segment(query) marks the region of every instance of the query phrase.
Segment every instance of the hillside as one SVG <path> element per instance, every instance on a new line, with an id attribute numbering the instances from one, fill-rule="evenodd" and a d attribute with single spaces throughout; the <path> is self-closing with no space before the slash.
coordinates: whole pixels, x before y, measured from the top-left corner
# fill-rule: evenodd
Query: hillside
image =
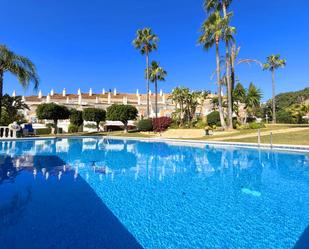
<path id="1" fill-rule="evenodd" d="M 294 104 L 300 103 L 305 100 L 308 100 L 309 98 L 309 87 L 299 91 L 282 93 L 277 95 L 276 98 L 276 103 L 278 107 L 279 110 L 285 109 L 285 108 L 289 107 Z"/>

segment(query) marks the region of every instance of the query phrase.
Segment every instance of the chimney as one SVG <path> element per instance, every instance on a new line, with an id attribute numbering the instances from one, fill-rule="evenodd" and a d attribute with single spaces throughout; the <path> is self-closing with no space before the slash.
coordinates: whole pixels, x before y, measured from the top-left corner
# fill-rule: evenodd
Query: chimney
<path id="1" fill-rule="evenodd" d="M 77 92 L 78 95 L 81 95 L 81 92 L 80 87 Z"/>
<path id="2" fill-rule="evenodd" d="M 66 89 L 64 88 L 62 92 L 62 96 L 65 97 L 66 95 Z"/>
<path id="3" fill-rule="evenodd" d="M 109 91 L 108 96 L 108 104 L 111 104 L 111 93 Z"/>
<path id="4" fill-rule="evenodd" d="M 163 92 L 161 88 L 160 91 L 160 96 L 163 96 Z"/>
<path id="5" fill-rule="evenodd" d="M 92 96 L 93 95 L 92 90 L 92 88 L 90 88 L 89 91 L 89 96 Z"/>
<path id="6" fill-rule="evenodd" d="M 102 94 L 104 95 L 106 93 L 104 88 L 103 87 Z"/>
<path id="7" fill-rule="evenodd" d="M 162 103 L 165 104 L 166 103 L 165 94 L 163 94 L 162 97 Z"/>
<path id="8" fill-rule="evenodd" d="M 118 95 L 117 94 L 117 91 L 115 87 L 114 89 L 114 96 Z"/>
<path id="9" fill-rule="evenodd" d="M 152 93 L 150 89 L 149 90 L 149 95 L 153 94 Z"/>
<path id="10" fill-rule="evenodd" d="M 54 90 L 52 88 L 50 94 L 52 97 L 54 94 Z"/>
<path id="11" fill-rule="evenodd" d="M 139 96 L 139 90 L 137 88 L 136 93 L 136 95 Z"/>
<path id="12" fill-rule="evenodd" d="M 42 91 L 40 89 L 38 93 L 38 98 L 41 99 L 42 97 Z"/>
<path id="13" fill-rule="evenodd" d="M 12 94 L 12 97 L 16 97 L 16 91 L 14 90 Z"/>
<path id="14" fill-rule="evenodd" d="M 124 96 L 123 99 L 123 104 L 126 105 L 127 105 L 128 100 L 126 96 Z"/>

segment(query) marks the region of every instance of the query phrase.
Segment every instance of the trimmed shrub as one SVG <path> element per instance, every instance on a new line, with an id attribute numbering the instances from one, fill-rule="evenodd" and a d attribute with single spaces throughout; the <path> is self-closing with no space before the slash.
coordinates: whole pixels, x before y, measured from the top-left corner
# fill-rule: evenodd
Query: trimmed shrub
<path id="1" fill-rule="evenodd" d="M 207 115 L 207 121 L 209 126 L 215 126 L 213 125 L 220 126 L 221 126 L 220 119 L 220 115 L 218 111 L 215 111 L 211 112 L 211 113 Z"/>
<path id="2" fill-rule="evenodd" d="M 75 110 L 77 109 L 73 109 L 71 110 L 70 119 L 70 123 L 79 127 L 80 126 L 83 124 L 83 112 L 81 111 Z"/>
<path id="3" fill-rule="evenodd" d="M 43 120 L 41 119 L 53 120 L 54 122 L 54 133 L 56 134 L 57 132 L 61 133 L 63 131 L 62 130 L 57 128 L 58 119 L 59 120 L 63 120 L 68 119 L 71 113 L 70 112 L 67 107 L 53 103 L 46 103 L 38 105 L 36 112 L 37 118 Z"/>
<path id="4" fill-rule="evenodd" d="M 138 111 L 136 107 L 131 105 L 115 104 L 113 104 L 107 108 L 107 120 L 114 121 L 121 121 L 124 125 L 124 132 L 127 132 L 128 130 L 128 121 L 130 120 L 134 120 L 136 119 L 138 115 Z"/>
<path id="5" fill-rule="evenodd" d="M 106 119 L 106 111 L 102 109 L 96 108 L 86 108 L 85 110 L 84 108 L 83 114 L 82 116 L 84 120 L 88 121 L 92 121 L 96 123 L 96 127 L 99 132 L 100 126 L 100 122 L 107 120 Z"/>
<path id="6" fill-rule="evenodd" d="M 144 119 L 140 120 L 137 124 L 137 127 L 139 131 L 153 131 L 153 127 L 152 120 L 150 119 Z"/>
<path id="7" fill-rule="evenodd" d="M 249 129 L 256 129 L 265 128 L 265 124 L 263 123 L 251 122 L 253 123 L 249 123 Z"/>
<path id="8" fill-rule="evenodd" d="M 208 126 L 206 122 L 203 120 L 201 119 L 197 121 L 194 125 L 194 127 L 199 129 L 203 129 L 207 126 Z"/>
<path id="9" fill-rule="evenodd" d="M 95 124 L 90 124 L 92 123 L 84 125 L 85 128 L 93 129 L 97 129 L 97 125 Z"/>
<path id="10" fill-rule="evenodd" d="M 168 117 L 158 117 L 160 118 L 155 118 L 152 120 L 153 130 L 156 132 L 160 132 L 164 131 L 171 125 L 172 121 L 172 119 Z"/>
<path id="11" fill-rule="evenodd" d="M 38 135 L 47 135 L 51 133 L 51 128 L 42 128 L 40 129 L 35 129 L 35 134 Z"/>
<path id="12" fill-rule="evenodd" d="M 70 124 L 68 128 L 68 132 L 71 133 L 75 133 L 79 131 L 79 126 L 78 126 L 74 124 Z"/>

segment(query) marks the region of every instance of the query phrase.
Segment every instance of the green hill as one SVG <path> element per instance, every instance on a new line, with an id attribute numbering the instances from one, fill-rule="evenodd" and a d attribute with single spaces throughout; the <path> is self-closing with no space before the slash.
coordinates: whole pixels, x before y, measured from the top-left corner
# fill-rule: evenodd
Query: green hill
<path id="1" fill-rule="evenodd" d="M 276 98 L 276 102 L 278 110 L 282 110 L 286 108 L 291 106 L 291 105 L 303 102 L 304 100 L 308 100 L 309 98 L 309 87 L 299 91 L 282 93 L 277 95 Z"/>

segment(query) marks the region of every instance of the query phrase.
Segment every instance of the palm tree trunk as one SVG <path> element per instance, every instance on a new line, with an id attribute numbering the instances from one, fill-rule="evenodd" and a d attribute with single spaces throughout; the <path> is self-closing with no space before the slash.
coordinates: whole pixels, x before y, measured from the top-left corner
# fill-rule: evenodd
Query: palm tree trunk
<path id="1" fill-rule="evenodd" d="M 226 124 L 224 118 L 222 104 L 222 100 L 221 91 L 222 91 L 220 75 L 220 62 L 219 49 L 219 45 L 217 41 L 216 43 L 216 62 L 217 66 L 216 70 L 217 74 L 218 88 L 218 99 L 219 105 L 218 103 L 220 118 L 221 125 L 224 129 L 226 128 Z"/>
<path id="2" fill-rule="evenodd" d="M 276 122 L 276 109 L 275 94 L 275 73 L 273 69 L 272 71 L 272 102 L 273 116 L 272 123 L 275 124 Z"/>
<path id="3" fill-rule="evenodd" d="M 233 59 L 232 57 L 230 61 L 231 77 L 231 85 L 232 99 L 231 97 L 232 101 L 232 113 L 234 110 L 234 102 L 233 93 L 235 86 L 235 61 L 234 63 Z"/>
<path id="4" fill-rule="evenodd" d="M 232 103 L 232 91 L 230 73 L 230 63 L 229 50 L 229 46 L 227 40 L 226 43 L 226 75 L 227 81 L 228 103 L 228 127 L 229 129 L 233 129 L 233 120 Z"/>
<path id="5" fill-rule="evenodd" d="M 146 52 L 146 66 L 147 82 L 147 118 L 149 118 L 150 114 L 149 98 L 149 89 L 150 91 L 149 87 L 150 89 L 149 82 L 149 54 L 150 53 Z"/>
<path id="6" fill-rule="evenodd" d="M 226 69 L 227 87 L 228 106 L 228 127 L 229 129 L 233 129 L 233 125 L 232 118 L 233 120 L 232 113 L 233 113 L 232 108 L 232 91 L 230 73 L 230 63 L 229 50 L 229 46 L 227 41 L 225 42 L 226 50 Z M 227 13 L 226 6 L 224 0 L 223 3 L 222 7 L 223 11 L 223 15 L 225 19 L 227 15 Z"/>
<path id="7" fill-rule="evenodd" d="M 158 99 L 157 94 L 158 96 L 157 85 L 157 80 L 155 80 L 155 113 L 156 111 L 155 115 L 156 119 L 158 116 Z"/>
<path id="8" fill-rule="evenodd" d="M 2 105 L 3 89 L 3 74 L 4 74 L 2 70 L 0 70 L 0 120 L 1 122 L 2 110 Z"/>

